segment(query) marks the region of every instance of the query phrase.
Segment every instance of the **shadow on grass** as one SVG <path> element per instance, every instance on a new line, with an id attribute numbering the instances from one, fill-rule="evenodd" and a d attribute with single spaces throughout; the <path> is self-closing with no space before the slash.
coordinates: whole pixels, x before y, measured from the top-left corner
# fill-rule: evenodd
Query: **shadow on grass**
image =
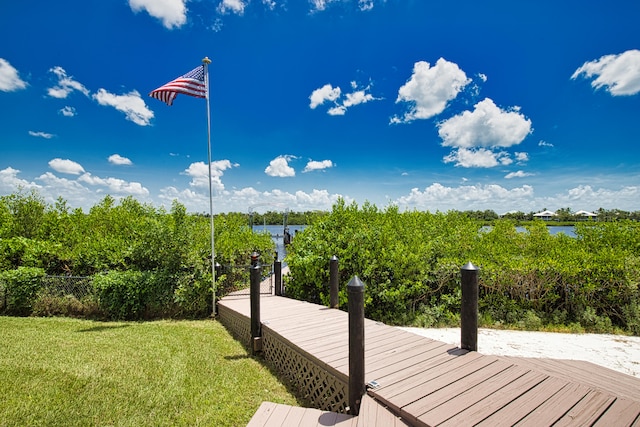
<path id="1" fill-rule="evenodd" d="M 248 354 L 245 354 L 241 355 L 236 355 L 226 356 L 223 358 L 230 361 L 239 360 L 249 359 L 253 357 Z"/>
<path id="2" fill-rule="evenodd" d="M 76 332 L 102 332 L 100 331 L 119 329 L 128 327 L 131 325 L 126 324 L 122 324 L 120 325 L 104 325 L 96 326 L 89 328 L 81 329 Z"/>
<path id="3" fill-rule="evenodd" d="M 300 389 L 285 375 L 277 370 L 260 355 L 251 355 L 249 345 L 241 340 L 239 336 L 229 329 L 218 320 L 217 320 L 230 335 L 244 347 L 247 353 L 243 355 L 234 355 L 224 357 L 228 360 L 239 360 L 247 358 L 250 358 L 255 360 L 263 366 L 275 377 L 282 383 L 290 394 L 295 397 L 297 402 L 300 407 L 312 407 L 313 405 L 311 400 L 306 396 L 304 396 Z"/>

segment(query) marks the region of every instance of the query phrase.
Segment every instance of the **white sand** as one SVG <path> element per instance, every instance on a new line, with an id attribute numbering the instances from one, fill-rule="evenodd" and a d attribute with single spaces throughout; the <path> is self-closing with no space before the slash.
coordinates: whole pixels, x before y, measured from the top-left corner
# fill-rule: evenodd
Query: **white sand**
<path id="1" fill-rule="evenodd" d="M 640 378 L 640 337 L 632 337 L 616 335 L 590 334 L 575 334 L 479 329 L 478 340 L 478 352 L 487 355 L 495 355 L 580 360 L 588 361 L 620 372 Z M 443 342 L 460 346 L 460 328 L 449 328 L 427 329 L 403 327 L 401 329 Z"/>

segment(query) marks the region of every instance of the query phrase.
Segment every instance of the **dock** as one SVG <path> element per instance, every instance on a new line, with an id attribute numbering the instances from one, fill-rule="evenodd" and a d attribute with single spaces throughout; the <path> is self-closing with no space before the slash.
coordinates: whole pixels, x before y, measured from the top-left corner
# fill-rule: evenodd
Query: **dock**
<path id="1" fill-rule="evenodd" d="M 266 402 L 259 408 L 249 424 L 253 427 L 264 426 L 318 425 L 323 426 L 458 426 L 462 425 L 497 426 L 566 426 L 640 426 L 640 379 L 584 361 L 491 356 L 469 351 L 371 320 L 365 320 L 365 379 L 367 390 L 358 416 L 348 415 L 347 399 L 349 374 L 347 313 L 315 304 L 271 295 L 261 295 L 262 354 L 266 362 L 295 384 L 303 395 L 313 404 L 314 408 L 298 408 Z M 248 344 L 250 340 L 250 304 L 249 295 L 228 295 L 218 303 L 219 319 L 238 339 Z"/>

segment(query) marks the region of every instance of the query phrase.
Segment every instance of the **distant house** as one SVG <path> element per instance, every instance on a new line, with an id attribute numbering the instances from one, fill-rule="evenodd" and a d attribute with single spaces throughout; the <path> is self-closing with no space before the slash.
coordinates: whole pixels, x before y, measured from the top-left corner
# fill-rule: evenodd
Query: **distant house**
<path id="1" fill-rule="evenodd" d="M 574 214 L 575 217 L 584 220 L 593 220 L 597 219 L 597 214 L 590 212 L 582 210 L 580 210 Z"/>
<path id="2" fill-rule="evenodd" d="M 557 213 L 547 210 L 545 210 L 545 211 L 537 213 L 533 215 L 534 218 L 541 219 L 547 221 L 551 220 L 556 217 L 557 217 Z"/>

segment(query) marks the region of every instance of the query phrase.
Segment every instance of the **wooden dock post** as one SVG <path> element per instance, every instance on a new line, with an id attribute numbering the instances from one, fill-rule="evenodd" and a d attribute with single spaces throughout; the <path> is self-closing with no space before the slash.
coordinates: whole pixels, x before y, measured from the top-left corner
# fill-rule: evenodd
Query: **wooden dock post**
<path id="1" fill-rule="evenodd" d="M 364 332 L 364 292 L 365 286 L 357 276 L 354 276 L 347 285 L 348 299 L 348 318 L 349 340 L 349 413 L 352 415 L 358 415 L 362 398 L 366 391 L 365 380 L 365 362 L 364 355 L 365 351 Z"/>
<path id="2" fill-rule="evenodd" d="M 278 296 L 282 296 L 283 294 L 282 279 L 282 262 L 279 260 L 277 258 L 274 262 L 274 267 L 275 295 Z"/>
<path id="3" fill-rule="evenodd" d="M 329 283 L 330 291 L 330 308 L 339 308 L 339 300 L 338 296 L 339 292 L 339 267 L 337 255 L 333 255 L 330 259 L 330 279 Z"/>
<path id="4" fill-rule="evenodd" d="M 251 335 L 251 348 L 252 354 L 256 354 L 259 351 L 261 351 L 261 332 L 260 309 L 260 296 L 261 268 L 259 260 L 259 254 L 256 252 L 251 253 L 250 280 L 250 315 L 251 319 L 250 323 Z"/>
<path id="5" fill-rule="evenodd" d="M 461 348 L 471 351 L 477 351 L 478 329 L 478 276 L 479 268 L 469 262 L 461 268 L 461 285 L 462 289 L 461 312 Z"/>

